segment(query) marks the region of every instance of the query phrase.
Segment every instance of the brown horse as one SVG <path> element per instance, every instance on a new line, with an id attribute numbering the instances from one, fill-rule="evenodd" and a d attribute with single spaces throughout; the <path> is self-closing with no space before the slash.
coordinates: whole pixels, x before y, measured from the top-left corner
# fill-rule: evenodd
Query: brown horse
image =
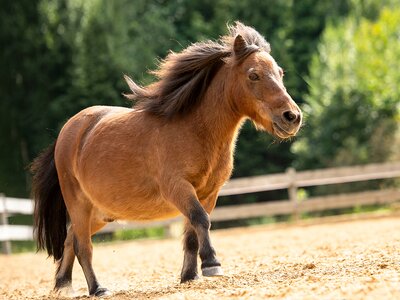
<path id="1" fill-rule="evenodd" d="M 62 129 L 54 145 L 40 155 L 33 163 L 33 193 L 35 200 L 35 227 L 39 249 L 45 249 L 59 262 L 55 279 L 55 290 L 71 288 L 73 263 L 76 256 L 84 272 L 90 295 L 107 295 L 109 291 L 99 285 L 92 267 L 92 249 L 91 236 L 109 222 L 117 219 L 142 221 L 169 218 L 181 214 L 185 217 L 184 254 L 181 283 L 198 278 L 197 255 L 201 258 L 202 276 L 213 276 L 222 275 L 222 269 L 209 238 L 210 221 L 209 216 L 215 206 L 219 190 L 229 177 L 233 166 L 233 153 L 238 132 L 245 119 L 249 118 L 260 128 L 282 139 L 294 136 L 301 126 L 301 112 L 284 87 L 282 70 L 270 55 L 270 46 L 260 34 L 252 28 L 238 22 L 229 28 L 230 34 L 215 42 L 209 41 L 193 44 L 179 53 L 170 53 L 154 73 L 159 80 L 147 87 L 139 87 L 129 77 L 125 77 L 132 93 L 125 96 L 138 102 L 134 109 L 102 106 L 89 107 L 71 118 Z"/>

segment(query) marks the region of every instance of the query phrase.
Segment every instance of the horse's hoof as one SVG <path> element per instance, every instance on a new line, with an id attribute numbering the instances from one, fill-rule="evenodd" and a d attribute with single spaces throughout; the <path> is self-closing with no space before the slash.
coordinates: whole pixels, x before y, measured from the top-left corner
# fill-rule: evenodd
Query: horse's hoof
<path id="1" fill-rule="evenodd" d="M 92 294 L 92 296 L 101 297 L 105 297 L 110 296 L 113 294 L 106 288 L 99 288 Z"/>
<path id="2" fill-rule="evenodd" d="M 77 296 L 78 295 L 73 289 L 71 285 L 68 285 L 60 288 L 56 288 L 52 291 L 50 295 L 55 298 L 64 298 L 62 297 L 68 298 L 72 298 Z"/>
<path id="3" fill-rule="evenodd" d="M 192 276 L 185 276 L 181 278 L 181 282 L 179 283 L 185 283 L 191 281 L 198 280 L 199 278 L 200 277 L 196 274 Z"/>
<path id="4" fill-rule="evenodd" d="M 213 267 L 208 267 L 202 268 L 202 275 L 207 277 L 216 276 L 223 276 L 224 274 L 223 270 L 221 266 L 211 266 Z"/>

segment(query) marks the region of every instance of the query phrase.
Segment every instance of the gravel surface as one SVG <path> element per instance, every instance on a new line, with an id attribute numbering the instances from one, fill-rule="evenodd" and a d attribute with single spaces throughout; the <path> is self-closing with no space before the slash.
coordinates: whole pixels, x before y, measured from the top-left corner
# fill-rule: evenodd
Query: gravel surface
<path id="1" fill-rule="evenodd" d="M 94 268 L 102 285 L 109 288 L 113 293 L 112 299 L 400 299 L 400 217 L 387 217 L 361 220 L 350 220 L 330 223 L 310 224 L 274 225 L 216 231 L 212 233 L 212 238 L 226 275 L 222 277 L 204 278 L 191 283 L 179 284 L 179 274 L 183 256 L 180 239 L 153 240 L 94 245 Z M 47 259 L 44 253 L 35 254 L 29 253 L 9 256 L 0 255 L 0 299 L 47 299 L 56 297 L 50 293 L 53 285 L 54 266 L 51 259 Z M 80 267 L 76 262 L 72 281 L 77 299 L 88 299 L 85 279 Z"/>

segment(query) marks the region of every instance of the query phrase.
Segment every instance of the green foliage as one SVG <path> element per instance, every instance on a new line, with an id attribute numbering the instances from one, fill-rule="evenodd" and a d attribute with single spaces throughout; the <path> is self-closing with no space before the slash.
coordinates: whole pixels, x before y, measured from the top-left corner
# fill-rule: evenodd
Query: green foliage
<path id="1" fill-rule="evenodd" d="M 309 62 L 318 44 L 320 36 L 328 22 L 339 22 L 343 16 L 347 15 L 350 9 L 350 5 L 349 0 L 327 1 L 303 0 L 301 1 L 294 1 L 291 10 L 291 25 L 289 28 L 288 36 L 291 42 L 289 50 L 291 54 L 293 64 L 288 71 L 289 74 L 294 73 L 291 77 L 290 81 L 288 85 L 290 91 L 292 86 L 294 88 L 293 95 L 297 101 L 303 102 L 303 95 L 308 92 L 308 87 L 304 78 L 308 75 L 309 69 Z"/>
<path id="2" fill-rule="evenodd" d="M 46 127 L 46 122 L 42 115 L 52 90 L 47 85 L 51 78 L 50 71 L 58 62 L 50 59 L 46 52 L 46 46 L 42 38 L 41 19 L 37 12 L 39 3 L 35 1 L 9 1 L 3 3 L 0 12 L 0 41 L 1 45 L 0 66 L 0 93 L 1 97 L 0 108 L 0 190 L 16 196 L 26 194 L 29 178 L 24 171 L 31 158 L 30 149 L 35 147 L 35 141 L 41 140 L 37 133 Z"/>
<path id="3" fill-rule="evenodd" d="M 114 1 L 92 0 L 90 1 L 75 1 L 68 10 L 69 18 L 74 25 L 69 28 L 74 31 L 71 41 L 73 52 L 73 59 L 70 67 L 71 88 L 58 95 L 53 103 L 53 111 L 59 114 L 59 120 L 70 116 L 88 106 L 101 104 L 108 105 L 131 105 L 122 98 L 121 92 L 126 90 L 122 75 L 132 73 L 132 78 L 143 79 L 147 70 L 155 67 L 156 57 L 166 55 L 168 49 L 172 47 L 170 37 L 174 35 L 174 30 L 167 18 L 167 10 L 156 6 L 157 1 L 135 1 L 135 9 L 125 9 L 130 6 L 131 1 Z M 153 35 L 157 37 L 157 41 L 153 41 Z"/>
<path id="4" fill-rule="evenodd" d="M 153 228 L 136 229 L 126 230 L 122 230 L 116 231 L 114 235 L 114 239 L 119 240 L 130 240 L 134 239 L 153 238 L 160 238 L 164 236 L 165 235 L 163 227 L 155 227 Z"/>
<path id="5" fill-rule="evenodd" d="M 35 251 L 36 247 L 36 243 L 33 241 L 13 241 L 11 244 L 11 252 L 14 253 L 31 252 Z"/>
<path id="6" fill-rule="evenodd" d="M 376 21 L 372 21 L 362 18 L 358 21 L 351 16 L 342 24 L 328 26 L 323 36 L 318 53 L 313 58 L 310 69 L 309 83 L 311 87 L 304 110 L 308 121 L 303 133 L 303 138 L 296 143 L 294 148 L 299 158 L 297 165 L 302 168 L 335 166 L 385 161 L 398 155 L 399 140 L 396 136 L 396 129 L 399 121 L 400 73 L 400 47 L 398 41 L 400 30 L 400 10 L 394 10 L 384 9 Z"/>

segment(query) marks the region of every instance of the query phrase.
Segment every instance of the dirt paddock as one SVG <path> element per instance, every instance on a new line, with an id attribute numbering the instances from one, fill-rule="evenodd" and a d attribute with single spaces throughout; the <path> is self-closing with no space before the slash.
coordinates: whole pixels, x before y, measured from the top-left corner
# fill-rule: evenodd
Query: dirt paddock
<path id="1" fill-rule="evenodd" d="M 181 285 L 178 278 L 183 257 L 180 239 L 171 239 L 158 241 L 142 241 L 96 245 L 94 251 L 94 267 L 102 285 L 109 288 L 114 294 L 112 299 L 319 299 L 400 299 L 400 217 L 389 217 L 314 224 L 303 224 L 279 226 L 264 226 L 234 229 L 212 232 L 212 239 L 225 271 L 225 277 L 203 278 L 197 281 Z M 45 299 L 52 298 L 49 293 L 53 284 L 54 264 L 43 253 L 35 254 L 30 253 L 8 256 L 0 256 L 0 299 Z M 87 298 L 86 284 L 80 267 L 76 262 L 74 272 L 74 288 L 78 298 Z"/>

